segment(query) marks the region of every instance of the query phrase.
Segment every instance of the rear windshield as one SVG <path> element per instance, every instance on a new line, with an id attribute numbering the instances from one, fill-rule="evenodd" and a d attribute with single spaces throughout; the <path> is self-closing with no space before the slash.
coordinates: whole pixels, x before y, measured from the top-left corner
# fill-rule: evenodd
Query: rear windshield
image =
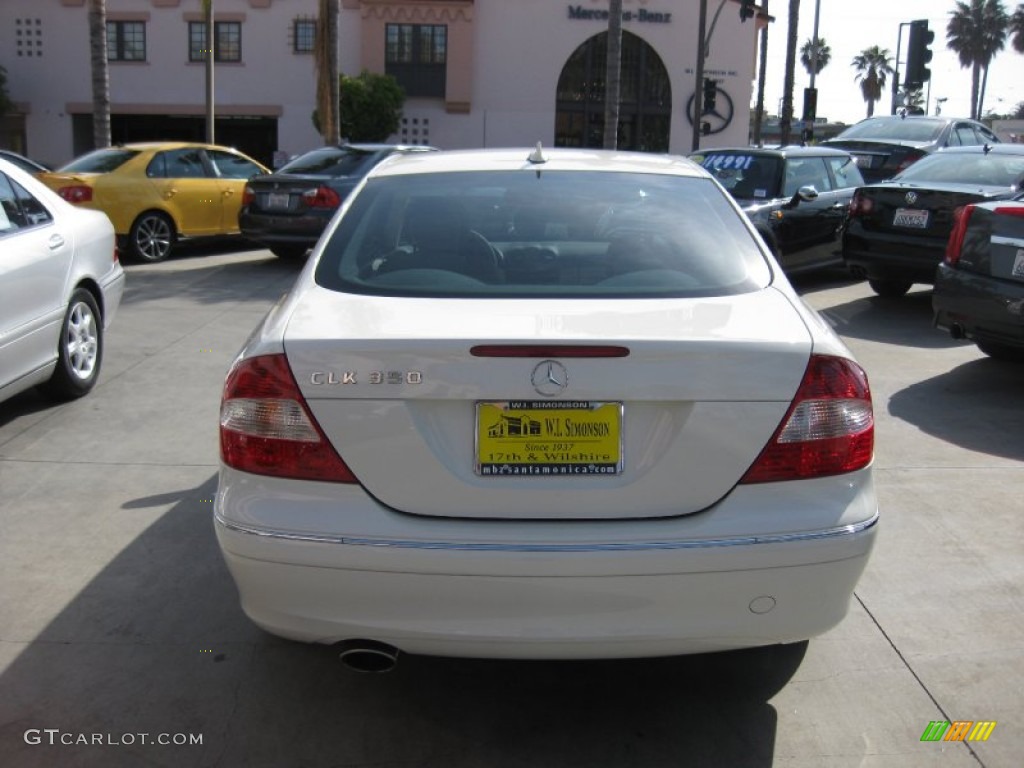
<path id="1" fill-rule="evenodd" d="M 766 199 L 778 196 L 779 182 L 781 174 L 782 161 L 779 157 L 760 155 L 749 153 L 725 153 L 709 152 L 705 154 L 690 156 L 713 175 L 734 197 L 742 199 Z"/>
<path id="2" fill-rule="evenodd" d="M 425 297 L 572 297 L 576 298 L 706 296 L 740 293 L 760 289 L 770 281 L 770 269 L 741 215 L 711 179 L 649 174 L 521 170 L 501 172 L 456 172 L 372 178 L 351 203 L 327 241 L 315 275 L 319 284 L 335 290 L 365 294 Z"/>
<path id="3" fill-rule="evenodd" d="M 927 142 L 936 140 L 945 125 L 944 121 L 923 119 L 919 120 L 896 120 L 882 118 L 864 120 L 846 129 L 835 138 L 840 139 L 870 139 Z"/>
<path id="4" fill-rule="evenodd" d="M 113 171 L 137 155 L 139 151 L 121 148 L 107 148 L 94 151 L 75 159 L 58 169 L 58 172 L 105 173 Z"/>
<path id="5" fill-rule="evenodd" d="M 368 170 L 378 152 L 360 150 L 352 148 L 326 147 L 308 152 L 292 160 L 277 170 L 281 173 L 285 173 L 334 177 L 360 175 Z"/>
<path id="6" fill-rule="evenodd" d="M 900 181 L 925 183 L 930 182 L 943 182 L 1019 188 L 1024 180 L 1024 154 L 1018 155 L 975 152 L 970 153 L 952 152 L 938 152 L 916 162 L 894 178 Z"/>

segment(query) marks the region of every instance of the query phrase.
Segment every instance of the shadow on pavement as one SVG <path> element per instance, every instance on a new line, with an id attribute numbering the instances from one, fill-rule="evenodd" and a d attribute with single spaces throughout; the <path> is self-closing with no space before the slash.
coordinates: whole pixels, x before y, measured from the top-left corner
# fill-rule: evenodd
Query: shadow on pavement
<path id="1" fill-rule="evenodd" d="M 361 674 L 344 669 L 331 649 L 272 638 L 251 625 L 241 612 L 235 590 L 216 545 L 210 516 L 216 476 L 196 488 L 124 501 L 121 510 L 140 510 L 173 502 L 173 506 L 110 561 L 10 663 L 0 677 L 0 745 L 8 766 L 184 766 L 253 767 L 367 765 L 448 768 L 474 768 L 719 766 L 765 768 L 772 765 L 778 716 L 769 699 L 790 680 L 804 657 L 806 642 L 777 648 L 664 659 L 594 662 L 507 662 L 402 656 L 395 671 L 385 675 Z M 113 744 L 70 745 L 26 744 L 26 730 L 57 729 L 61 735 L 100 734 Z M 137 734 L 202 734 L 202 745 L 143 744 Z"/>
<path id="2" fill-rule="evenodd" d="M 1020 404 L 1020 392 L 1024 383 L 1024 365 L 983 358 L 966 363 L 940 375 L 916 383 L 893 394 L 888 403 L 888 410 L 894 416 L 916 426 L 924 432 L 964 448 L 1020 461 L 1024 460 L 1024 411 Z"/>

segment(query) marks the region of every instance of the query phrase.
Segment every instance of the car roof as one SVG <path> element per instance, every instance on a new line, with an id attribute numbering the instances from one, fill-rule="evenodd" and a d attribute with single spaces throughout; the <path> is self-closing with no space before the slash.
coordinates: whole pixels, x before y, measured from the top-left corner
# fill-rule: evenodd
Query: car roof
<path id="1" fill-rule="evenodd" d="M 140 151 L 163 150 L 186 148 L 198 148 L 224 150 L 237 153 L 242 154 L 240 151 L 232 147 L 201 142 L 177 141 L 151 141 L 149 142 L 135 142 L 113 145 L 103 148 L 112 150 L 125 149 Z"/>
<path id="2" fill-rule="evenodd" d="M 586 149 L 542 148 L 542 162 L 533 162 L 529 159 L 538 149 L 520 148 L 465 150 L 445 150 L 434 152 L 411 153 L 389 158 L 372 170 L 370 176 L 397 176 L 410 174 L 479 171 L 531 170 L 540 173 L 546 171 L 580 171 L 645 173 L 710 178 L 709 174 L 686 157 L 677 155 Z"/>
<path id="3" fill-rule="evenodd" d="M 838 157 L 848 157 L 849 153 L 844 150 L 832 147 L 816 146 L 787 145 L 780 147 L 765 148 L 755 147 L 724 147 L 708 148 L 691 153 L 691 155 L 703 155 L 715 153 L 742 153 L 756 156 L 779 157 L 833 156 Z"/>
<path id="4" fill-rule="evenodd" d="M 394 144 L 380 143 L 352 142 L 354 143 L 343 143 L 337 148 L 344 148 L 348 147 L 364 151 L 385 151 L 389 150 L 414 152 L 423 151 L 438 151 L 438 148 L 432 146 L 422 145 Z"/>

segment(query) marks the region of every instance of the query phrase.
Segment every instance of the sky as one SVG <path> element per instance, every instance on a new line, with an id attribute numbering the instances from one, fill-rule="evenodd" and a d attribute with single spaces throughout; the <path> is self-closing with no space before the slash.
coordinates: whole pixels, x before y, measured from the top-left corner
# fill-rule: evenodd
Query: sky
<path id="1" fill-rule="evenodd" d="M 927 18 L 936 38 L 931 47 L 934 55 L 929 67 L 932 74 L 928 114 L 935 114 L 937 98 L 947 99 L 941 105 L 942 114 L 967 117 L 970 113 L 971 69 L 960 68 L 958 56 L 946 47 L 946 27 L 956 0 L 819 0 L 818 33 L 830 46 L 832 56 L 829 64 L 816 78 L 818 93 L 817 116 L 835 122 L 853 123 L 865 117 L 868 111 L 850 62 L 863 50 L 875 45 L 888 49 L 895 59 L 901 23 Z M 1009 112 L 1024 99 L 1024 55 L 1016 52 L 1008 40 L 1005 48 L 995 57 L 990 68 L 983 111 Z M 778 114 L 783 93 L 789 0 L 761 0 L 775 20 L 769 28 L 765 108 L 769 114 Z M 816 0 L 801 0 L 794 94 L 794 114 L 798 119 L 802 112 L 804 87 L 809 86 L 809 74 L 799 61 L 799 47 L 813 36 Z M 889 114 L 889 100 L 875 104 L 875 114 Z M 1002 0 L 1007 13 L 1012 13 L 1020 0 Z M 904 27 L 901 59 L 905 60 L 909 27 Z M 890 80 L 884 90 L 891 95 Z M 752 100 L 756 100 L 756 81 Z"/>

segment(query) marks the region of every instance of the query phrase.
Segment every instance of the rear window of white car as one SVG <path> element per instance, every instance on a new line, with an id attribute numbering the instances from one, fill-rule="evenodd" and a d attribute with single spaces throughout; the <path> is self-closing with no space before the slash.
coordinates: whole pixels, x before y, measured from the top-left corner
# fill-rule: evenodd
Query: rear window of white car
<path id="1" fill-rule="evenodd" d="M 575 298 L 709 296 L 756 291 L 771 282 L 771 272 L 757 242 L 724 192 L 710 179 L 644 173 L 516 170 L 512 171 L 439 173 L 371 178 L 330 232 L 316 271 L 317 283 L 327 288 L 351 293 L 424 297 L 571 297 Z"/>

